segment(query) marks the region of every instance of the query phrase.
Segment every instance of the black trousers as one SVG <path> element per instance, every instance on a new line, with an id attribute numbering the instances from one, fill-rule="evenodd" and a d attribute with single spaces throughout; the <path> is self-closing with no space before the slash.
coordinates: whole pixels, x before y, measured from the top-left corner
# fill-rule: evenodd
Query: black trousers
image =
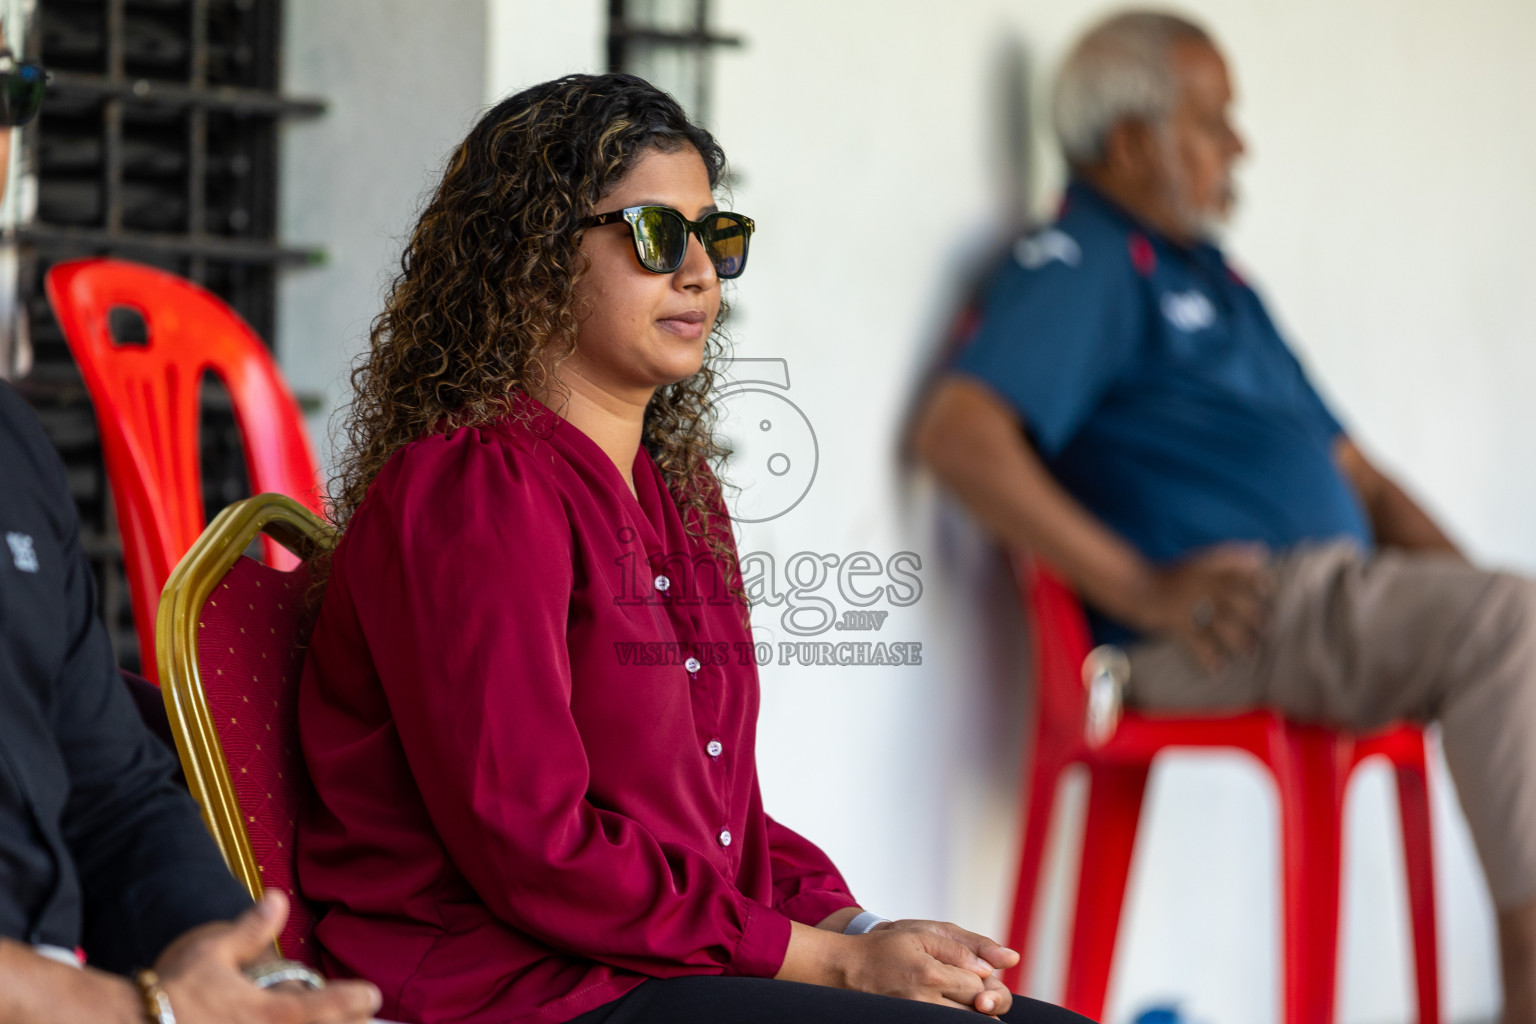
<path id="1" fill-rule="evenodd" d="M 878 995 L 771 979 L 737 977 L 693 976 L 680 978 L 649 980 L 621 998 L 575 1018 L 570 1024 L 797 1024 L 982 1024 L 989 1019 L 974 1011 Z M 1053 1005 L 1015 995 L 1010 1011 L 1000 1019 L 1015 1024 L 1087 1024 L 1086 1018 Z"/>

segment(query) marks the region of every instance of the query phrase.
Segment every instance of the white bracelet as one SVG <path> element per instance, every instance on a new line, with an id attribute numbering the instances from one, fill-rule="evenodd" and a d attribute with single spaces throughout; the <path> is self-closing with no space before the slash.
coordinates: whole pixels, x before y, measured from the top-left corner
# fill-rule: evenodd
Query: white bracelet
<path id="1" fill-rule="evenodd" d="M 887 922 L 889 920 L 869 911 L 862 911 L 848 922 L 844 929 L 844 934 L 851 935 L 859 935 L 866 934 L 879 924 Z"/>
<path id="2" fill-rule="evenodd" d="M 156 971 L 145 969 L 137 972 L 133 978 L 140 996 L 145 1020 L 150 1024 L 178 1024 L 169 999 L 162 987 Z"/>

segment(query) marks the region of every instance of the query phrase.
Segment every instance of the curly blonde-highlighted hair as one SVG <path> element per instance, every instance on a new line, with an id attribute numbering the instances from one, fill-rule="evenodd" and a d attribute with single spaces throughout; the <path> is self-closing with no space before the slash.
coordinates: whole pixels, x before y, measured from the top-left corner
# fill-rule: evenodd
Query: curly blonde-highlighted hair
<path id="1" fill-rule="evenodd" d="M 409 238 L 383 310 L 372 323 L 370 346 L 351 371 L 354 394 L 346 415 L 345 442 L 331 488 L 330 517 L 343 530 L 390 456 L 407 444 L 429 434 L 532 413 L 515 395 L 541 393 L 555 386 L 546 369 L 575 351 L 579 320 L 575 287 L 587 267 L 578 226 L 648 150 L 698 152 L 714 188 L 725 168 L 724 154 L 709 132 L 691 122 L 675 99 L 630 74 L 572 75 L 527 89 L 490 108 L 450 157 L 445 174 Z M 709 466 L 730 454 L 714 433 L 712 364 L 722 351 L 723 306 L 699 373 L 658 390 L 645 412 L 642 443 L 654 459 L 691 532 L 704 539 L 728 581 L 738 577 L 729 524 L 719 512 L 721 494 Z"/>

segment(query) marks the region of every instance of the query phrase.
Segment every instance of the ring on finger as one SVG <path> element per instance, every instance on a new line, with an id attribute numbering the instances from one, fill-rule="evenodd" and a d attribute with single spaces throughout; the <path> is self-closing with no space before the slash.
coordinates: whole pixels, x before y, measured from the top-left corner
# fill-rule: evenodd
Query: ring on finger
<path id="1" fill-rule="evenodd" d="M 1191 620 L 1196 628 L 1203 630 L 1210 626 L 1214 617 L 1214 604 L 1210 596 L 1200 596 L 1191 607 Z"/>
<path id="2" fill-rule="evenodd" d="M 301 963 L 289 960 L 274 960 L 244 968 L 244 972 L 248 979 L 259 988 L 270 988 L 288 981 L 294 981 L 312 990 L 321 989 L 325 984 L 325 979 L 315 971 Z"/>

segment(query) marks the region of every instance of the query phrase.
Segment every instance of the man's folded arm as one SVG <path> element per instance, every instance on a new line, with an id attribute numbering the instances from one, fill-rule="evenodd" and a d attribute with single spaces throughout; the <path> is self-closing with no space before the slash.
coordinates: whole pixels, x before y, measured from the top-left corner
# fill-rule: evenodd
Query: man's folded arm
<path id="1" fill-rule="evenodd" d="M 1464 557 L 1456 545 L 1435 521 L 1393 480 L 1373 464 L 1347 435 L 1340 433 L 1334 443 L 1334 459 L 1340 470 L 1356 491 L 1365 510 L 1377 541 L 1381 546 L 1424 551 L 1439 551 Z"/>
<path id="2" fill-rule="evenodd" d="M 94 584 L 71 516 L 69 535 L 61 538 L 66 561 L 68 653 L 53 686 L 51 716 L 56 738 L 68 769 L 71 789 L 60 827 L 77 869 L 84 899 L 84 943 L 92 964 L 120 972 L 152 963 L 165 946 L 187 930 L 210 921 L 233 919 L 251 904 L 246 893 L 229 872 L 189 795 L 174 784 L 175 757 L 147 730 L 115 666 L 106 633 L 95 613 Z"/>
<path id="3" fill-rule="evenodd" d="M 1028 441 L 1020 415 L 988 385 L 966 373 L 951 373 L 940 379 L 929 394 L 914 428 L 913 443 L 918 456 L 944 482 L 999 541 L 1012 550 L 1031 550 L 1042 556 L 1100 609 L 1135 627 L 1140 596 L 1151 584 L 1152 568 L 1137 550 L 1088 511 L 1058 483 Z"/>

